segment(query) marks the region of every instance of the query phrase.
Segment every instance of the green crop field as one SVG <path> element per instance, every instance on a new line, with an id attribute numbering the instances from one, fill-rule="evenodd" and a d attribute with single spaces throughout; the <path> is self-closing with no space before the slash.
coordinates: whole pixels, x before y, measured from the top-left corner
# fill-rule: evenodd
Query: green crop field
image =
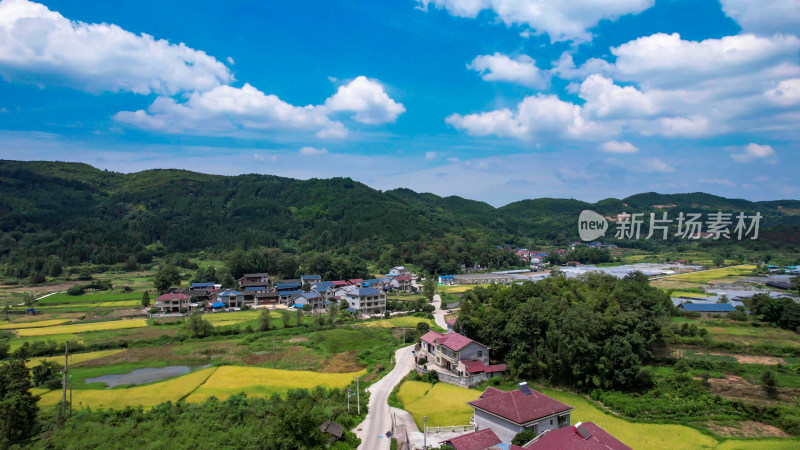
<path id="1" fill-rule="evenodd" d="M 385 328 L 402 327 L 411 328 L 416 327 L 418 323 L 423 322 L 427 323 L 431 327 L 435 326 L 434 322 L 430 319 L 410 316 L 405 316 L 403 317 L 397 317 L 389 319 L 384 319 L 376 321 L 368 322 L 365 324 L 369 327 L 378 327 Z"/>
<path id="2" fill-rule="evenodd" d="M 130 300 L 140 300 L 142 296 L 142 292 L 116 293 L 105 292 L 103 293 L 89 293 L 75 296 L 64 293 L 57 293 L 38 300 L 37 305 L 45 306 L 48 305 L 86 303 L 123 301 Z"/>
<path id="3" fill-rule="evenodd" d="M 427 416 L 427 426 L 436 426 L 468 425 L 473 412 L 472 408 L 466 405 L 466 402 L 475 400 L 481 395 L 479 391 L 464 388 L 444 383 L 438 383 L 433 386 L 427 383 L 415 381 L 405 381 L 398 390 L 397 396 L 403 404 L 404 408 L 411 413 L 419 428 L 423 427 L 423 416 Z"/>
<path id="4" fill-rule="evenodd" d="M 79 333 L 91 331 L 112 330 L 130 328 L 147 327 L 146 319 L 132 319 L 130 320 L 121 320 L 81 324 L 61 325 L 39 328 L 35 328 L 18 330 L 17 333 L 22 337 L 42 336 L 75 333 Z"/>
<path id="5" fill-rule="evenodd" d="M 283 394 L 290 389 L 299 388 L 311 389 L 317 386 L 322 386 L 330 388 L 343 388 L 354 381 L 356 377 L 364 375 L 366 371 L 339 374 L 284 370 L 253 367 L 229 366 L 223 366 L 218 368 L 209 379 L 188 396 L 187 401 L 194 402 L 202 402 L 212 396 L 222 399 L 243 391 L 246 395 L 269 396 L 273 394 Z"/>
<path id="6" fill-rule="evenodd" d="M 23 346 L 25 342 L 33 343 L 37 341 L 44 342 L 54 342 L 62 344 L 66 341 L 77 342 L 82 342 L 80 335 L 70 334 L 56 334 L 54 335 L 38 336 L 15 338 L 9 342 L 11 352 Z"/>

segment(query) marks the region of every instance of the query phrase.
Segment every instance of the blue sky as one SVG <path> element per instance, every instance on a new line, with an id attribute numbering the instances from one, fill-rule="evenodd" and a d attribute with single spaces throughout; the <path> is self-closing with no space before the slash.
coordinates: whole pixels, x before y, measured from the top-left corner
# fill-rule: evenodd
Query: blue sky
<path id="1" fill-rule="evenodd" d="M 0 159 L 81 161 L 105 169 L 128 172 L 152 168 L 180 168 L 218 174 L 265 173 L 304 179 L 348 176 L 381 190 L 398 187 L 483 200 L 498 206 L 523 198 L 558 197 L 593 201 L 643 192 L 705 192 L 754 200 L 800 198 L 798 144 L 800 133 L 800 1 L 692 0 L 491 0 L 227 2 L 109 2 L 1 0 L 0 9 Z"/>

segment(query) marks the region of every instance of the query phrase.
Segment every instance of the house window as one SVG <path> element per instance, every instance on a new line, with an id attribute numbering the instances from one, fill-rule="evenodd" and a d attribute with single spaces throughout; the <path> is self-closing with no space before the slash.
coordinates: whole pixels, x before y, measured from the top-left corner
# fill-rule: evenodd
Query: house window
<path id="1" fill-rule="evenodd" d="M 477 354 L 477 355 L 479 358 L 482 357 L 482 353 L 483 353 L 482 351 L 478 351 Z"/>
<path id="2" fill-rule="evenodd" d="M 563 415 L 565 416 L 559 416 L 558 419 L 558 426 L 560 427 L 564 427 L 569 425 L 569 419 L 567 415 Z"/>
<path id="3" fill-rule="evenodd" d="M 553 423 L 553 419 L 550 419 L 550 424 L 552 427 Z"/>

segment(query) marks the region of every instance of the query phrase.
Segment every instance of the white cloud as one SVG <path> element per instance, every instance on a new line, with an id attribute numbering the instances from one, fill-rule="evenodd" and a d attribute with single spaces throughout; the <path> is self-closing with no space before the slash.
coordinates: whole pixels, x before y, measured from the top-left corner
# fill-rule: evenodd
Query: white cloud
<path id="1" fill-rule="evenodd" d="M 636 153 L 640 150 L 631 143 L 626 141 L 621 142 L 619 141 L 613 140 L 604 143 L 601 147 L 602 151 L 609 153 L 618 153 L 622 154 L 629 153 Z"/>
<path id="2" fill-rule="evenodd" d="M 316 156 L 328 153 L 327 149 L 323 148 L 316 148 L 307 146 L 305 147 L 301 147 L 298 152 L 302 155 L 307 156 Z"/>
<path id="3" fill-rule="evenodd" d="M 656 156 L 655 158 L 647 159 L 642 160 L 641 170 L 645 172 L 664 173 L 670 173 L 675 172 L 675 168 L 672 166 L 666 163 Z"/>
<path id="4" fill-rule="evenodd" d="M 430 152 L 426 152 L 425 157 L 426 160 L 431 160 L 435 159 L 438 155 L 437 152 L 429 151 Z"/>
<path id="5" fill-rule="evenodd" d="M 726 186 L 731 187 L 735 187 L 736 183 L 732 182 L 731 180 L 725 179 L 716 179 L 718 178 L 708 179 L 702 178 L 697 181 L 704 184 L 714 184 Z"/>
<path id="6" fill-rule="evenodd" d="M 766 97 L 775 103 L 786 106 L 800 104 L 800 78 L 792 78 L 794 79 L 783 80 L 779 82 L 776 88 L 770 90 L 765 93 Z"/>
<path id="7" fill-rule="evenodd" d="M 0 4 L 0 73 L 7 80 L 43 85 L 52 84 L 67 86 L 90 92 L 104 91 L 170 95 L 186 91 L 207 90 L 234 80 L 226 66 L 204 52 L 192 49 L 184 44 L 172 44 L 165 40 L 157 40 L 146 34 L 137 35 L 112 24 L 89 24 L 72 21 L 40 4 L 22 0 L 3 0 Z"/>
<path id="8" fill-rule="evenodd" d="M 743 29 L 770 35 L 780 32 L 791 33 L 797 33 L 800 22 L 800 0 L 774 0 L 764 1 L 742 0 L 721 0 L 722 10 L 727 15 L 739 23 Z"/>
<path id="9" fill-rule="evenodd" d="M 591 39 L 591 35 L 587 30 L 605 18 L 613 20 L 623 15 L 640 13 L 655 4 L 653 0 L 574 0 L 570 1 L 556 0 L 416 0 L 425 10 L 431 4 L 457 17 L 474 18 L 484 10 L 492 10 L 507 26 L 518 25 L 529 25 L 535 32 L 548 34 L 553 41 L 563 41 L 567 40 L 586 41 Z"/>
<path id="10" fill-rule="evenodd" d="M 706 135 L 709 131 L 709 120 L 701 116 L 694 116 L 690 117 L 673 117 L 663 118 L 659 120 L 660 128 L 657 132 L 667 137 L 694 137 Z"/>
<path id="11" fill-rule="evenodd" d="M 752 161 L 754 160 L 767 158 L 774 155 L 775 153 L 774 149 L 769 145 L 762 145 L 751 143 L 743 148 L 741 152 L 731 154 L 731 157 L 734 161 L 743 163 Z"/>
<path id="12" fill-rule="evenodd" d="M 526 55 L 520 55 L 513 59 L 508 56 L 497 52 L 492 55 L 478 55 L 467 67 L 470 69 L 481 73 L 483 81 L 502 81 L 519 84 L 536 89 L 546 88 L 549 83 L 549 76 L 538 68 L 534 59 Z"/>
<path id="13" fill-rule="evenodd" d="M 318 107 L 311 106 L 301 107 L 291 105 L 272 95 L 267 95 L 246 83 L 242 88 L 227 86 L 221 86 L 206 92 L 190 94 L 187 101 L 180 103 L 169 97 L 158 97 L 147 111 L 141 110 L 133 112 L 124 111 L 117 113 L 114 117 L 117 121 L 130 125 L 151 130 L 170 133 L 184 133 L 206 135 L 228 135 L 244 129 L 257 130 L 273 130 L 286 128 L 304 131 L 315 131 L 320 138 L 344 138 L 347 134 L 347 130 L 342 123 L 330 120 Z"/>
<path id="14" fill-rule="evenodd" d="M 579 91 L 580 97 L 586 100 L 583 110 L 589 117 L 604 118 L 637 117 L 651 115 L 657 110 L 651 99 L 633 86 L 622 87 L 615 85 L 613 81 L 600 75 L 590 75 L 581 85 Z"/>
<path id="15" fill-rule="evenodd" d="M 367 78 L 363 76 L 359 76 L 348 84 L 344 86 L 340 86 L 335 94 L 326 101 L 324 107 L 333 112 L 343 111 L 357 113 L 352 117 L 356 121 L 367 124 L 376 124 L 394 122 L 398 116 L 406 111 L 405 107 L 388 96 L 379 82 Z"/>
<path id="16" fill-rule="evenodd" d="M 503 109 L 482 113 L 464 115 L 454 114 L 446 118 L 446 122 L 456 128 L 477 136 L 496 135 L 502 137 L 511 137 L 525 140 L 544 135 L 580 137 L 585 136 L 593 132 L 597 133 L 601 131 L 593 123 L 585 121 L 581 115 L 581 107 L 571 103 L 563 101 L 553 95 L 538 94 L 534 96 L 528 96 L 519 103 L 516 110 Z"/>
<path id="17" fill-rule="evenodd" d="M 235 61 L 233 57 L 228 56 L 226 59 L 229 65 L 235 65 Z"/>

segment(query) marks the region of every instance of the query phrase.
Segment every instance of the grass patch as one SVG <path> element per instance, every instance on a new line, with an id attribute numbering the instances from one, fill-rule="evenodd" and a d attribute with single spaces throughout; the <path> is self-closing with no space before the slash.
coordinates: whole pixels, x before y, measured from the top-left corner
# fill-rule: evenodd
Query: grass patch
<path id="1" fill-rule="evenodd" d="M 59 344 L 62 344 L 67 341 L 76 342 L 82 342 L 80 335 L 70 334 L 62 334 L 58 335 L 39 336 L 15 338 L 10 341 L 10 349 L 12 352 L 23 346 L 25 342 L 33 343 L 34 342 L 55 342 Z"/>
<path id="2" fill-rule="evenodd" d="M 86 407 L 97 408 L 107 408 L 122 409 L 129 406 L 134 407 L 140 406 L 148 408 L 167 401 L 175 402 L 187 396 L 203 384 L 218 368 L 208 368 L 168 380 L 147 385 L 121 389 L 103 389 L 99 390 L 85 389 L 73 390 L 73 403 L 76 408 Z M 53 407 L 61 398 L 61 392 L 57 390 L 43 394 L 38 405 L 42 408 Z"/>
<path id="3" fill-rule="evenodd" d="M 194 402 L 202 402 L 213 396 L 223 399 L 240 392 L 250 395 L 269 397 L 274 394 L 284 394 L 290 389 L 300 388 L 311 389 L 317 386 L 323 386 L 329 388 L 344 388 L 354 381 L 357 376 L 363 376 L 367 371 L 339 374 L 284 370 L 252 367 L 230 366 L 223 366 L 218 368 L 209 379 L 188 396 L 187 401 Z"/>
<path id="4" fill-rule="evenodd" d="M 66 304 L 85 303 L 106 302 L 125 301 L 141 299 L 143 293 L 139 292 L 119 293 L 106 292 L 99 293 L 91 293 L 75 296 L 64 293 L 53 294 L 38 301 L 36 305 L 51 305 Z"/>
<path id="5" fill-rule="evenodd" d="M 415 328 L 419 322 L 426 322 L 430 327 L 434 327 L 434 323 L 433 320 L 425 318 L 409 316 L 402 317 L 397 317 L 370 322 L 366 322 L 366 326 L 371 327 L 391 328 L 396 327 Z"/>
<path id="6" fill-rule="evenodd" d="M 142 319 L 132 319 L 130 320 L 122 320 L 92 323 L 67 325 L 54 326 L 42 328 L 37 328 L 18 330 L 18 334 L 22 337 L 41 336 L 74 333 L 79 333 L 91 331 L 110 330 L 145 327 L 147 326 L 146 320 Z"/>
<path id="7" fill-rule="evenodd" d="M 69 319 L 56 319 L 54 320 L 47 320 L 31 322 L 5 323 L 7 324 L 0 325 L 0 330 L 14 329 L 15 330 L 33 328 L 48 327 L 62 324 L 66 323 L 70 321 Z"/>

